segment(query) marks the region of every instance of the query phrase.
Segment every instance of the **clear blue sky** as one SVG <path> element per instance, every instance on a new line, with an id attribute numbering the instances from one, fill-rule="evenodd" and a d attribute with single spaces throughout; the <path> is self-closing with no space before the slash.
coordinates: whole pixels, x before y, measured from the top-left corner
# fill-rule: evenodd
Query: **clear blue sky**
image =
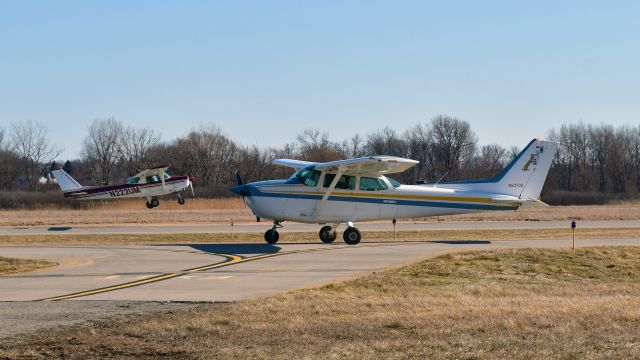
<path id="1" fill-rule="evenodd" d="M 470 121 L 481 142 L 523 146 L 530 139 L 559 124 L 581 120 L 588 123 L 636 124 L 640 122 L 640 1 L 334 1 L 7 1 L 0 3 L 0 126 L 8 127 L 11 122 L 29 119 L 46 123 L 58 143 L 66 148 L 64 158 L 77 158 L 88 124 L 96 117 L 114 117 L 128 124 L 158 129 L 166 140 L 173 138 L 202 123 L 215 122 L 228 135 L 242 144 L 277 145 L 292 141 L 297 133 L 308 126 L 330 132 L 334 139 L 341 139 L 356 132 L 367 133 L 387 125 L 403 130 L 442 112 Z"/>

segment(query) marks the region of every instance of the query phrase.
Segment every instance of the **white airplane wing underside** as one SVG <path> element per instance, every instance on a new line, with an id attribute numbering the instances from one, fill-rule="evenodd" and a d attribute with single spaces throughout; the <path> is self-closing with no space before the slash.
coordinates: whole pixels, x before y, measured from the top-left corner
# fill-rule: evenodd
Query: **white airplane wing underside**
<path id="1" fill-rule="evenodd" d="M 144 170 L 133 176 L 139 178 L 144 177 L 163 174 L 170 166 L 168 165 L 162 165 L 160 166 Z"/>
<path id="2" fill-rule="evenodd" d="M 356 176 L 361 175 L 376 176 L 403 172 L 419 163 L 418 161 L 404 158 L 388 156 L 373 156 L 369 157 L 342 160 L 318 164 L 314 169 L 333 173 L 340 171 L 345 175 Z"/>
<path id="3" fill-rule="evenodd" d="M 271 161 L 271 163 L 275 165 L 279 165 L 293 168 L 297 170 L 298 169 L 311 165 L 316 164 L 316 163 L 298 160 L 290 159 L 276 159 Z"/>

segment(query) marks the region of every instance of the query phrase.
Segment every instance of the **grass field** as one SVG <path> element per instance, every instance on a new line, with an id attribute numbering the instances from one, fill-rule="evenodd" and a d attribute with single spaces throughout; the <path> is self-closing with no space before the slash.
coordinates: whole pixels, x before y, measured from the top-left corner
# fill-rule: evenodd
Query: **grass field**
<path id="1" fill-rule="evenodd" d="M 152 210 L 147 209 L 142 200 L 126 200 L 103 202 L 93 208 L 80 210 L 72 210 L 53 207 L 45 207 L 40 210 L 0 210 L 0 226 L 50 226 L 73 225 L 124 224 L 191 224 L 243 222 L 252 222 L 256 219 L 239 199 L 189 199 L 183 207 L 172 201 L 161 201 L 160 207 Z M 581 206 L 555 206 L 546 208 L 526 209 L 515 211 L 498 211 L 460 215 L 442 216 L 438 219 L 456 221 L 466 220 L 481 221 L 515 221 L 519 220 L 530 221 L 563 220 L 640 220 L 640 203 L 624 203 L 615 205 Z M 437 221 L 438 218 L 425 218 L 418 220 Z"/>
<path id="2" fill-rule="evenodd" d="M 394 359 L 419 358 L 511 359 L 516 358 L 570 359 L 595 358 L 640 358 L 640 247 L 579 248 L 575 253 L 563 250 L 537 249 L 505 250 L 451 254 L 400 268 L 372 274 L 356 280 L 205 309 L 106 320 L 75 328 L 7 339 L 0 344 L 0 357 L 69 358 L 137 357 L 144 358 L 376 358 Z"/>
<path id="3" fill-rule="evenodd" d="M 31 271 L 45 268 L 57 265 L 54 263 L 42 260 L 24 259 L 19 259 L 3 257 L 0 256 L 0 275 L 5 275 L 18 273 Z"/>
<path id="4" fill-rule="evenodd" d="M 215 243 L 264 243 L 263 233 L 233 233 L 170 234 L 64 234 L 42 235 L 0 235 L 0 246 L 27 245 L 132 245 L 155 244 L 192 244 Z M 435 241 L 458 240 L 520 240 L 571 239 L 571 229 L 482 229 L 480 230 L 440 230 L 418 231 L 398 231 L 396 235 L 396 241 Z M 640 228 L 586 228 L 578 230 L 578 239 L 633 238 L 640 238 Z M 280 243 L 321 243 L 316 232 L 283 232 L 280 237 Z M 363 242 L 394 242 L 393 231 L 364 231 L 363 236 Z M 343 244 L 340 235 L 334 243 Z"/>

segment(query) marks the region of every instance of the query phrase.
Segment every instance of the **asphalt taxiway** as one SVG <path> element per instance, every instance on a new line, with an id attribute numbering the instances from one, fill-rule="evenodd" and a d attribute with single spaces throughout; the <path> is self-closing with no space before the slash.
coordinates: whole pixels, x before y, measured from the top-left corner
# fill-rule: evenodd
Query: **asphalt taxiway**
<path id="1" fill-rule="evenodd" d="M 21 326 L 6 326 L 0 333 L 0 337 L 62 324 L 59 314 L 81 307 L 88 314 L 79 321 L 121 312 L 111 303 L 126 303 L 128 309 L 139 302 L 205 302 L 210 303 L 234 301 L 319 285 L 334 281 L 346 280 L 386 268 L 416 261 L 454 251 L 530 247 L 570 247 L 571 240 L 505 240 L 499 241 L 451 241 L 367 243 L 351 246 L 338 242 L 334 244 L 228 244 L 121 246 L 20 246 L 0 247 L 0 255 L 9 257 L 46 259 L 61 264 L 50 269 L 13 275 L 0 276 L 0 322 L 6 325 L 12 319 Z M 640 246 L 640 239 L 590 239 L 578 241 L 579 246 L 617 245 Z M 106 306 L 111 311 L 91 311 Z"/>
<path id="2" fill-rule="evenodd" d="M 227 223 L 170 225 L 154 224 L 94 225 L 72 226 L 60 225 L 52 226 L 0 227 L 0 235 L 32 235 L 55 234 L 154 234 L 205 233 L 243 233 L 247 232 L 262 233 L 271 226 L 269 222 L 237 223 L 233 225 Z M 507 229 L 542 229 L 569 228 L 571 220 L 564 221 L 440 221 L 418 222 L 402 221 L 397 224 L 397 231 L 462 230 Z M 640 220 L 578 220 L 578 228 L 625 228 L 640 227 Z M 284 223 L 284 227 L 278 231 L 285 232 L 304 232 L 308 231 L 317 232 L 321 226 L 317 224 L 291 223 Z M 374 222 L 358 223 L 357 227 L 364 231 L 393 231 L 393 226 L 391 222 Z"/>

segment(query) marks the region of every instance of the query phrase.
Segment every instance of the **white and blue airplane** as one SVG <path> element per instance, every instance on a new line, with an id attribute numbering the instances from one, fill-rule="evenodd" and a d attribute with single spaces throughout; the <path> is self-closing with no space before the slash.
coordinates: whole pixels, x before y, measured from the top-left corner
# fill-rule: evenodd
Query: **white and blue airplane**
<path id="1" fill-rule="evenodd" d="M 294 168 L 296 172 L 287 180 L 269 180 L 244 184 L 237 173 L 238 184 L 230 190 L 241 196 L 257 218 L 273 219 L 273 226 L 264 233 L 265 242 L 275 244 L 279 238 L 278 229 L 283 221 L 324 224 L 319 233 L 320 239 L 325 243 L 331 243 L 336 239 L 338 226 L 344 222 L 348 225 L 342 236 L 346 243 L 352 245 L 358 244 L 362 237 L 361 233 L 353 224 L 358 221 L 365 221 L 446 215 L 495 210 L 514 210 L 526 206 L 548 206 L 539 197 L 558 146 L 556 142 L 533 139 L 500 174 L 490 179 L 429 184 L 406 185 L 384 175 L 402 172 L 416 165 L 419 161 L 389 156 L 374 156 L 321 163 L 287 159 L 276 159 L 271 163 Z"/>

